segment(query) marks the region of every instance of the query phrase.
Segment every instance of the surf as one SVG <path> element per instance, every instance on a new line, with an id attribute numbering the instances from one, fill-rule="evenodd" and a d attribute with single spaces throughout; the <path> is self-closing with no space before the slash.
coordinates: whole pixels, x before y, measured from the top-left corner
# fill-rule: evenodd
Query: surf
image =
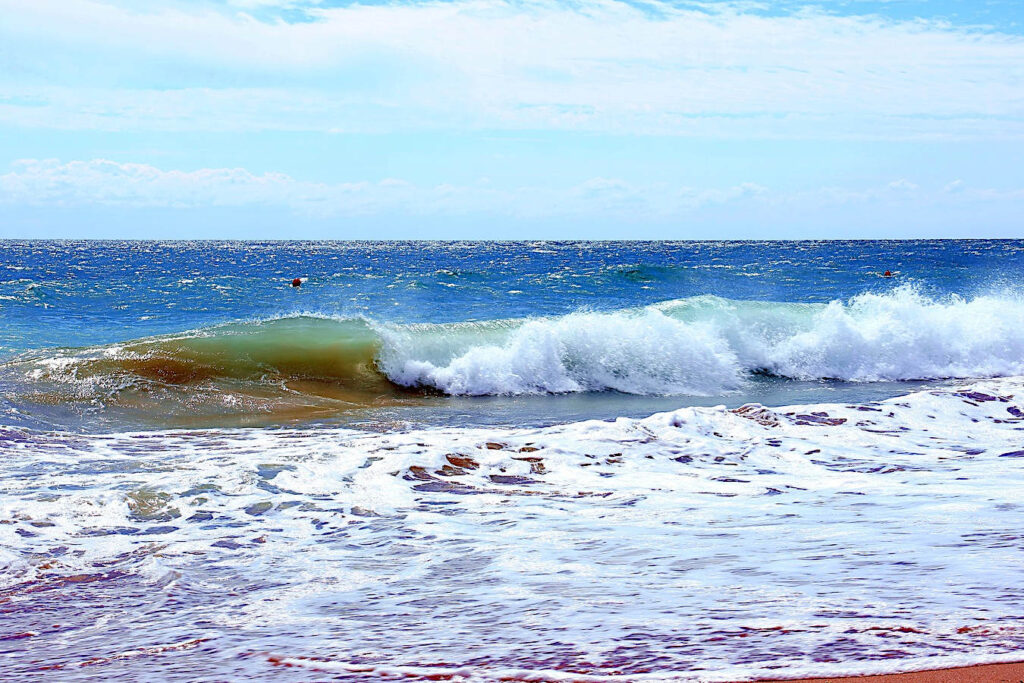
<path id="1" fill-rule="evenodd" d="M 88 348 L 48 350 L 20 356 L 0 366 L 6 395 L 52 405 L 78 401 L 99 410 L 114 406 L 159 412 L 208 415 L 241 414 L 307 417 L 340 411 L 426 400 L 439 396 L 504 396 L 609 392 L 654 396 L 712 396 L 741 391 L 756 377 L 808 381 L 883 382 L 1024 375 L 1024 302 L 1011 294 L 931 298 L 908 286 L 886 293 L 868 293 L 823 304 L 746 301 L 706 295 L 611 311 L 578 311 L 559 316 L 427 324 L 405 324 L 323 315 L 304 315 L 229 323 L 192 331 Z"/>
<path id="2" fill-rule="evenodd" d="M 608 312 L 576 312 L 564 316 L 478 324 L 381 328 L 384 340 L 377 365 L 392 381 L 404 386 L 434 387 L 448 394 L 477 395 L 614 391 L 633 394 L 708 395 L 741 390 L 750 377 L 760 374 L 784 379 L 871 382 L 1010 376 L 1024 373 L 1024 302 L 1010 294 L 932 299 L 908 286 L 886 293 L 863 293 L 850 299 L 818 304 L 732 300 L 708 295 L 669 301 L 644 307 Z"/>

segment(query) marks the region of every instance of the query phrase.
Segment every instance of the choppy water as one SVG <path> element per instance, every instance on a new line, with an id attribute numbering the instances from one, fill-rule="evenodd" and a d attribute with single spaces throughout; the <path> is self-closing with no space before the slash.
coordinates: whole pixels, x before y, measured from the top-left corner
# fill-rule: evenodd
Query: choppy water
<path id="1" fill-rule="evenodd" d="M 1024 301 L 1017 295 L 1023 246 L 1017 242 L 783 243 L 280 244 L 0 242 L 0 348 L 5 359 L 0 369 L 0 673 L 13 678 L 39 671 L 74 678 L 284 679 L 438 677 L 457 680 L 738 679 L 769 675 L 885 671 L 1014 658 L 1024 643 L 1023 489 Z"/>

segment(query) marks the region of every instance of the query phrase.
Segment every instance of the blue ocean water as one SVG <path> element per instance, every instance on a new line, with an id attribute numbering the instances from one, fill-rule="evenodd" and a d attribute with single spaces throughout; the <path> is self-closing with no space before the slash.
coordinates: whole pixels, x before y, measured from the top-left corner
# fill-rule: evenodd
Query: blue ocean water
<path id="1" fill-rule="evenodd" d="M 928 296 L 955 294 L 969 297 L 1019 285 L 1024 266 L 1024 241 L 939 240 L 931 241 L 671 242 L 308 242 L 128 242 L 0 241 L 1 353 L 7 355 L 42 347 L 95 345 L 201 328 L 231 321 L 315 313 L 405 323 L 437 323 L 564 315 L 581 309 L 610 311 L 700 295 L 752 301 L 822 303 L 870 292 L 887 292 L 910 282 Z M 295 276 L 309 279 L 297 292 L 287 286 Z M 897 275 L 892 280 L 879 277 L 886 269 Z"/>
<path id="2" fill-rule="evenodd" d="M 1022 539 L 1024 520 L 1024 317 L 1022 241 L 911 241 L 907 242 L 321 243 L 0 242 L 0 678 L 79 680 L 729 681 L 895 671 L 1018 659 L 1024 646 Z"/>

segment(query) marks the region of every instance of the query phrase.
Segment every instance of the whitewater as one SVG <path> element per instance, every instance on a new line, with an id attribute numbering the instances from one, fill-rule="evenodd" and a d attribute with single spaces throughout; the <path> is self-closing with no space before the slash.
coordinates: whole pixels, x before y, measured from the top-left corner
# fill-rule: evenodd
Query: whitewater
<path id="1" fill-rule="evenodd" d="M 4 671 L 19 676 L 50 666 L 64 679 L 132 677 L 140 668 L 172 677 L 202 668 L 211 677 L 293 680 L 335 676 L 448 680 L 731 680 L 822 672 L 876 672 L 1014 659 L 1024 644 L 1019 523 L 1024 502 L 1023 379 L 1013 378 L 922 392 L 870 404 L 684 409 L 639 420 L 591 421 L 538 429 L 438 429 L 386 434 L 334 429 L 140 432 L 91 436 L 7 428 L 0 435 L 6 455 L 0 469 L 7 490 L 0 505 Z M 76 610 L 61 610 L 52 600 L 73 594 Z"/>
<path id="2" fill-rule="evenodd" d="M 735 301 L 709 296 L 660 303 L 637 310 L 608 313 L 576 313 L 557 318 L 465 326 L 457 330 L 429 328 L 382 328 L 383 346 L 378 364 L 392 381 L 407 386 L 427 385 L 451 394 L 485 395 L 490 394 L 551 393 L 611 390 L 639 394 L 702 394 L 738 389 L 748 374 L 767 374 L 790 379 L 868 381 L 1004 376 L 1024 373 L 1024 303 L 1018 297 L 1002 295 L 932 300 L 905 286 L 889 294 L 861 294 L 848 300 L 816 305 Z"/>
<path id="3" fill-rule="evenodd" d="M 207 680 L 709 681 L 901 671 L 1018 659 L 1024 644 L 1024 538 L 1024 297 L 1024 242 L 963 240 L 894 242 L 422 243 L 0 242 L 0 678 L 77 680 Z"/>

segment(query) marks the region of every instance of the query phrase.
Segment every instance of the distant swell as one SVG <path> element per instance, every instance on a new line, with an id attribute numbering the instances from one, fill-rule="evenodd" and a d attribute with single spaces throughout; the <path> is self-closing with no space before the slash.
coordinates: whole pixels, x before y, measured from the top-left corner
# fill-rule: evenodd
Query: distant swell
<path id="1" fill-rule="evenodd" d="M 133 389 L 213 383 L 221 388 L 240 383 L 304 393 L 314 384 L 321 396 L 325 386 L 372 396 L 414 390 L 460 395 L 496 395 L 612 391 L 637 394 L 716 394 L 738 389 L 754 373 L 801 380 L 832 379 L 863 382 L 891 380 L 994 377 L 1024 374 L 1024 302 L 1010 295 L 932 300 L 907 287 L 888 294 L 863 294 L 846 301 L 817 304 L 738 301 L 709 296 L 686 298 L 641 308 L 608 312 L 580 312 L 558 317 L 441 324 L 400 325 L 324 317 L 298 317 L 226 325 L 196 332 L 89 349 L 65 350 L 6 363 L 5 372 L 83 398 Z"/>

